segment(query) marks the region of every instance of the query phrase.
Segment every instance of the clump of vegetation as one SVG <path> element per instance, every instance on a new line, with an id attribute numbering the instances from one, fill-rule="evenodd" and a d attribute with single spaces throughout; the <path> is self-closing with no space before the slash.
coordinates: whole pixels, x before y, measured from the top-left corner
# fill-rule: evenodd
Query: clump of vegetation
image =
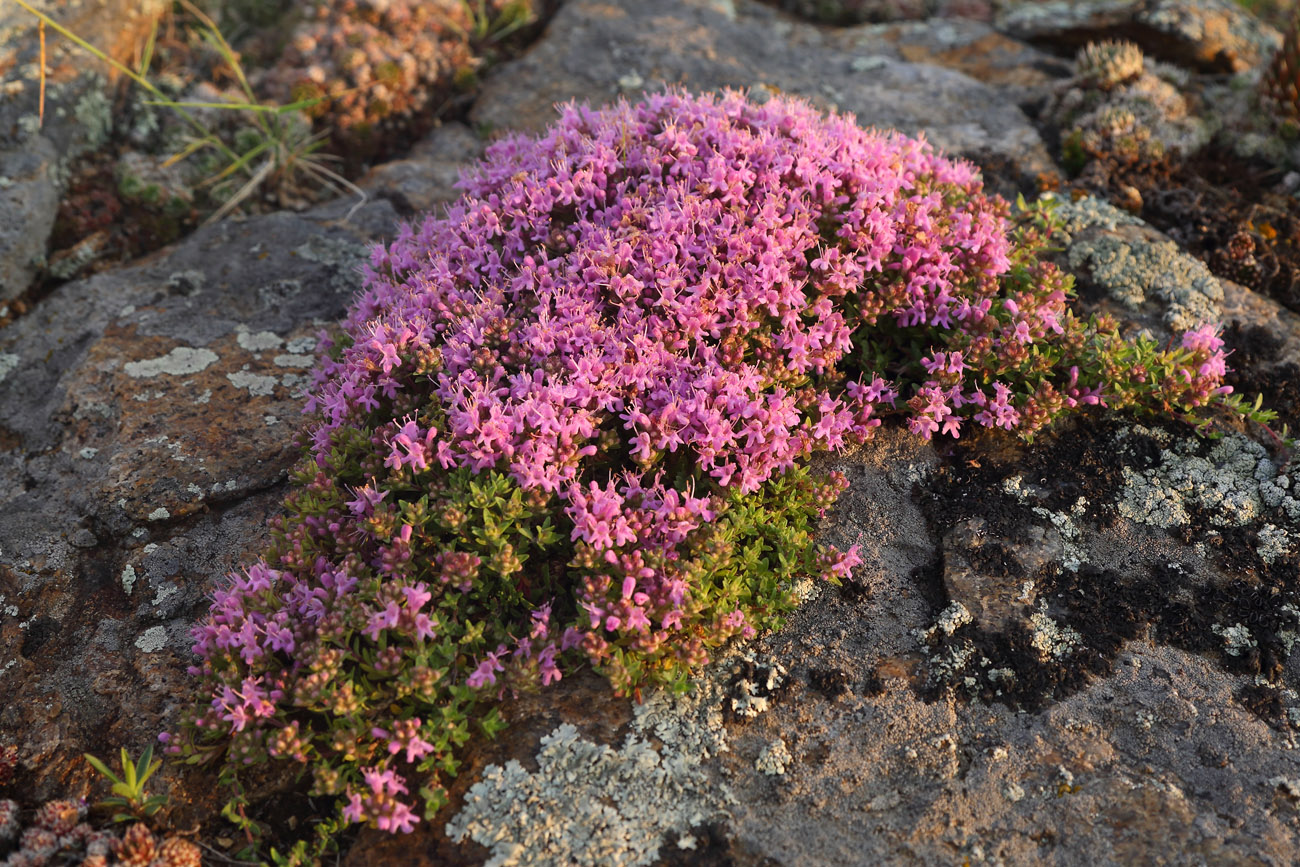
<path id="1" fill-rule="evenodd" d="M 579 666 L 594 665 L 622 695 L 653 683 L 688 689 L 687 675 L 726 641 L 777 625 L 794 604 L 797 579 L 849 577 L 859 553 L 818 547 L 811 530 L 848 484 L 840 474 L 813 475 L 806 459 L 868 441 L 883 417 L 896 416 L 924 438 L 998 427 L 1031 438 L 1061 416 L 1093 405 L 1145 411 L 1207 424 L 1212 407 L 1251 416 L 1228 392 L 1223 344 L 1210 323 L 1189 332 L 1171 349 L 1122 339 L 1113 320 L 1077 318 L 1068 306 L 1071 278 L 1037 257 L 1055 225 L 1045 207 L 1026 207 L 1014 218 L 1006 202 L 986 196 L 973 166 L 945 159 L 916 139 L 861 130 L 850 117 L 821 115 L 799 100 L 662 94 L 600 110 L 569 105 L 548 135 L 503 139 L 464 180 L 464 199 L 373 253 L 365 291 L 322 359 L 307 406 L 314 416 L 275 543 L 262 560 L 215 591 L 210 615 L 194 629 L 200 697 L 167 749 L 193 761 L 220 760 L 227 783 L 270 761 L 310 774 L 313 794 L 337 797 L 340 811 L 321 834 L 353 821 L 404 832 L 445 804 L 458 749 L 477 729 L 491 735 L 505 725 L 492 705 L 506 691 L 550 684 Z"/>
<path id="2" fill-rule="evenodd" d="M 1087 44 L 1076 56 L 1074 76 L 1058 85 L 1043 114 L 1059 129 L 1063 165 L 1074 174 L 1086 173 L 1094 163 L 1114 163 L 1126 166 L 1148 166 L 1163 161 L 1167 155 L 1193 153 L 1207 142 L 1210 129 L 1191 112 L 1185 99 L 1171 79 L 1173 72 L 1159 64 L 1147 64 L 1138 46 L 1130 42 L 1108 41 Z"/>
<path id="3" fill-rule="evenodd" d="M 256 78 L 259 90 L 278 102 L 311 102 L 308 112 L 332 138 L 339 152 L 356 161 L 389 151 L 441 115 L 453 97 L 471 87 L 492 46 L 537 20 L 539 2 L 528 0 L 317 0 L 292 32 L 277 63 Z"/>
<path id="4" fill-rule="evenodd" d="M 1300 137 L 1300 11 L 1297 11 L 1285 33 L 1284 42 L 1270 62 L 1260 82 L 1259 96 L 1264 107 L 1283 128 L 1289 128 L 1292 138 Z"/>
<path id="5" fill-rule="evenodd" d="M 1140 48 L 1132 42 L 1107 40 L 1089 43 L 1077 53 L 1076 70 L 1078 76 L 1096 86 L 1105 89 L 1110 89 L 1137 79 L 1144 72 L 1144 59 Z"/>
<path id="6" fill-rule="evenodd" d="M 506 55 L 554 5 L 548 0 L 318 0 L 309 4 L 180 1 L 152 31 L 131 66 L 113 58 L 26 0 L 15 0 L 47 30 L 72 42 L 133 85 L 108 122 L 109 140 L 102 149 L 74 165 L 53 233 L 48 277 L 67 279 L 95 264 L 130 260 L 172 241 L 199 225 L 241 210 L 304 209 L 341 192 L 365 198 L 352 181 L 372 160 L 399 152 L 443 118 L 461 110 L 484 67 Z"/>

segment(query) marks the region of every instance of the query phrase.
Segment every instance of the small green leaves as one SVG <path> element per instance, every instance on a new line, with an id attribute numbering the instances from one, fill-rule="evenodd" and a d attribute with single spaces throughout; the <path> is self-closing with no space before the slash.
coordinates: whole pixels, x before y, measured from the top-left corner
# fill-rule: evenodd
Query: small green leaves
<path id="1" fill-rule="evenodd" d="M 120 752 L 121 778 L 102 761 L 88 753 L 83 756 L 91 766 L 112 783 L 111 789 L 113 796 L 103 800 L 98 806 L 120 810 L 113 815 L 112 821 L 117 822 L 151 817 L 168 802 L 165 795 L 148 796 L 143 788 L 148 779 L 161 767 L 162 760 L 153 758 L 152 746 L 147 746 L 137 762 L 133 762 L 124 747 Z"/>
<path id="2" fill-rule="evenodd" d="M 497 708 L 493 707 L 478 723 L 484 732 L 490 739 L 494 739 L 499 733 L 508 727 L 508 723 L 501 717 Z"/>

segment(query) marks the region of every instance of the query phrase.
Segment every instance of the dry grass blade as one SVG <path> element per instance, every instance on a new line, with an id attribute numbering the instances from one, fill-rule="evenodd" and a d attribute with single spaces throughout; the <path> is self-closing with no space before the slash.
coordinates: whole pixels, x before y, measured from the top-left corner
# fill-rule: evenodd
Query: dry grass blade
<path id="1" fill-rule="evenodd" d="M 358 186 L 337 173 L 313 161 L 304 161 L 303 169 L 337 191 L 341 192 L 345 190 L 357 196 L 359 200 L 348 210 L 343 219 L 344 224 L 349 221 L 359 208 L 365 205 L 368 200 L 368 194 Z"/>
<path id="2" fill-rule="evenodd" d="M 39 86 L 38 109 L 38 128 L 43 126 L 43 122 L 45 107 L 46 79 L 46 38 L 45 21 L 41 19 L 38 23 L 39 57 Z"/>
<path id="3" fill-rule="evenodd" d="M 259 167 L 242 187 L 237 191 L 216 211 L 203 222 L 205 226 L 219 221 L 229 214 L 254 192 L 272 173 L 275 167 L 274 159 L 269 159 Z"/>

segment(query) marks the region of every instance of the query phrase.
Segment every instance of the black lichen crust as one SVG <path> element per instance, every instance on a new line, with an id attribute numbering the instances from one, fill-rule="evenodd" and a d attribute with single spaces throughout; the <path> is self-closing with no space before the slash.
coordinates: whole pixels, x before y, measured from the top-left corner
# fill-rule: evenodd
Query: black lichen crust
<path id="1" fill-rule="evenodd" d="M 1281 687 L 1296 687 L 1286 669 L 1287 648 L 1281 633 L 1300 631 L 1296 602 L 1300 597 L 1300 557 L 1293 552 L 1267 563 L 1257 555 L 1258 535 L 1253 528 L 1212 528 L 1206 513 L 1190 507 L 1191 525 L 1167 531 L 1189 548 L 1181 564 L 1135 554 L 1123 573 L 1086 564 L 1074 572 L 1050 562 L 1031 576 L 1049 617 L 1077 633 L 1077 644 L 1063 656 L 1044 660 L 1027 622 L 993 633 L 967 623 L 949 635 L 935 628 L 927 633 L 928 677 L 916 682 L 919 693 L 929 701 L 948 695 L 1034 711 L 1082 689 L 1095 677 L 1110 674 L 1126 641 L 1147 640 L 1207 656 L 1225 671 L 1257 677 L 1237 694 L 1243 705 L 1276 726 L 1287 725 Z M 988 436 L 953 450 L 921 496 L 921 505 L 937 538 L 970 517 L 984 520 L 989 538 L 1016 539 L 1028 525 L 1043 525 L 1044 519 L 1032 511 L 1033 505 L 1064 512 L 1084 496 L 1089 504 L 1080 521 L 1092 527 L 1108 527 L 1120 518 L 1113 506 L 1122 488 L 1124 465 L 1140 472 L 1159 463 L 1160 447 L 1153 439 L 1129 431 L 1122 456 L 1114 444 L 1123 422 L 1086 419 L 1031 448 L 998 443 Z M 994 554 L 972 564 L 992 577 L 1020 577 L 1014 558 L 995 556 L 1002 546 L 991 544 Z M 1002 481 L 1016 475 L 1049 493 L 1028 505 L 1003 490 Z M 1224 638 L 1211 627 L 1246 626 L 1255 645 L 1226 650 Z M 946 601 L 941 568 L 927 571 L 933 592 Z M 1196 542 L 1203 542 L 1204 559 L 1190 549 Z"/>

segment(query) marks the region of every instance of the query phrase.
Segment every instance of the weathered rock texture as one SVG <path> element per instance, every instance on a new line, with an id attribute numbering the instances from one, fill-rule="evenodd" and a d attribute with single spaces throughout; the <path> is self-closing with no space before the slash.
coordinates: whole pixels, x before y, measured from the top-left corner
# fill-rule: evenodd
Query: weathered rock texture
<path id="1" fill-rule="evenodd" d="M 498 741 L 471 743 L 449 808 L 408 837 L 362 832 L 346 864 L 699 864 L 1000 863 L 1005 864 L 1290 863 L 1300 849 L 1300 661 L 1300 505 L 1280 456 L 1238 433 L 1210 443 L 1174 426 L 1094 415 L 1028 445 L 998 436 L 925 444 L 889 426 L 868 446 L 832 460 L 853 483 L 822 531 L 832 544 L 861 544 L 867 561 L 852 585 L 814 588 L 789 625 L 715 662 L 690 697 L 615 701 L 595 676 L 577 676 L 504 705 L 512 726 Z M 263 546 L 293 456 L 301 389 L 318 332 L 339 317 L 356 288 L 365 242 L 389 237 L 398 219 L 449 199 L 457 163 L 476 157 L 483 141 L 452 124 L 363 181 L 371 200 L 214 226 L 143 263 L 61 287 L 0 333 L 0 741 L 18 745 L 23 800 L 89 794 L 92 780 L 79 754 L 141 748 L 175 720 L 188 665 L 187 632 L 215 581 Z M 1051 158 L 1020 106 L 1041 101 L 1069 68 L 1022 40 L 1051 42 L 1040 24 L 939 21 L 823 30 L 746 0 L 570 0 L 527 56 L 490 76 L 469 120 L 498 131 L 544 128 L 557 100 L 603 101 L 663 85 L 791 91 L 856 114 L 863 125 L 896 126 L 983 161 L 993 182 L 1011 190 Z M 1267 299 L 1215 278 L 1159 234 L 1127 214 L 1089 200 L 1073 204 L 1060 262 L 1078 273 L 1087 303 L 1162 336 L 1191 316 L 1238 318 L 1258 332 L 1251 369 L 1293 377 L 1300 318 Z M 1252 56 L 1250 24 L 1183 32 L 1168 59 L 1198 68 Z M 172 793 L 180 819 L 222 836 L 211 777 L 168 767 L 158 788 Z M 1111 3 L 1123 21 L 1136 20 L 1135 4 Z M 1210 6 L 1187 2 L 1174 11 L 1185 17 Z"/>
<path id="2" fill-rule="evenodd" d="M 951 153 L 992 155 L 1012 162 L 1023 172 L 1039 172 L 1048 162 L 1035 129 L 1017 106 L 996 98 L 992 89 L 952 69 L 898 61 L 899 52 L 867 53 L 845 44 L 844 37 L 779 16 L 775 11 L 747 2 L 646 3 L 589 1 L 568 3 L 554 18 L 545 37 L 523 58 L 502 68 L 486 82 L 470 118 L 491 128 L 540 130 L 550 122 L 553 104 L 573 100 L 603 103 L 621 96 L 634 99 L 645 91 L 676 84 L 693 90 L 746 89 L 758 94 L 784 92 L 804 96 L 818 105 L 854 113 L 862 125 L 898 129 L 913 135 L 923 130 L 930 141 Z"/>

